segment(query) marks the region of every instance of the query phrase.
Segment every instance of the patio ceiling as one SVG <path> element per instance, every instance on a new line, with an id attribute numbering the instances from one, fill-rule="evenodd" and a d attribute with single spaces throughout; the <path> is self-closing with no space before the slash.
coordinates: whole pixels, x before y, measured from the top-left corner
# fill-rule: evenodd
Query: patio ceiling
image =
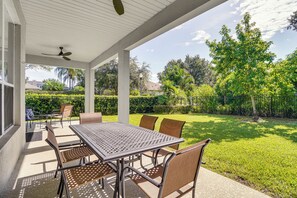
<path id="1" fill-rule="evenodd" d="M 58 53 L 58 46 L 64 46 L 66 51 L 70 51 L 74 54 L 70 57 L 74 60 L 86 62 L 90 62 L 97 56 L 148 20 L 176 0 L 123 0 L 125 10 L 125 14 L 120 16 L 116 13 L 113 7 L 112 0 L 25 0 L 21 0 L 21 3 L 25 17 L 27 26 L 26 43 L 26 50 L 27 54 L 38 55 L 42 53 Z"/>
<path id="2" fill-rule="evenodd" d="M 122 0 L 125 8 L 125 15 L 118 16 L 113 7 L 112 0 L 20 0 L 26 23 L 26 63 L 60 66 L 82 68 L 95 68 L 114 57 L 122 50 L 130 50 L 161 34 L 226 1 L 227 0 Z M 63 46 L 65 51 L 72 51 L 71 57 L 72 61 L 66 61 L 61 59 L 61 57 L 46 57 L 40 53 L 48 53 L 57 54 L 59 51 L 58 46 Z"/>

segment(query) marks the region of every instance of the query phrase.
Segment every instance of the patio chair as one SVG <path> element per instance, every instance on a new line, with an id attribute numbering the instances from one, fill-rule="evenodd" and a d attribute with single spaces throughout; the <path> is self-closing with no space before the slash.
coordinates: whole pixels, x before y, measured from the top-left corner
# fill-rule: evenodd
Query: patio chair
<path id="1" fill-rule="evenodd" d="M 153 116 L 143 115 L 140 121 L 140 122 L 139 126 L 147 129 L 154 130 L 156 121 L 157 121 L 158 117 Z"/>
<path id="2" fill-rule="evenodd" d="M 63 119 L 68 118 L 70 118 L 70 125 L 71 123 L 71 118 L 73 107 L 73 105 L 67 104 L 62 104 L 60 110 L 58 111 L 53 111 L 51 117 L 51 119 L 59 119 L 62 127 L 63 129 Z"/>
<path id="3" fill-rule="evenodd" d="M 175 137 L 180 138 L 182 134 L 182 130 L 185 123 L 185 121 L 182 121 L 164 118 L 161 123 L 159 131 L 161 133 Z M 168 148 L 145 152 L 143 155 L 152 159 L 152 162 L 155 166 L 158 162 L 157 159 L 159 158 L 157 157 L 162 157 L 166 155 L 172 151 L 173 150 L 178 150 L 179 146 L 179 144 L 175 145 L 173 145 Z M 142 157 L 141 156 L 140 161 L 143 168 L 144 168 L 142 161 Z"/>
<path id="4" fill-rule="evenodd" d="M 48 137 L 50 137 L 50 140 L 55 142 L 51 142 L 50 146 L 54 145 L 58 150 L 60 158 L 62 159 L 58 160 L 57 168 L 54 176 L 56 179 L 58 169 L 61 168 L 64 163 L 70 162 L 76 160 L 80 160 L 80 164 L 83 162 L 85 162 L 85 157 L 88 157 L 94 154 L 88 147 L 84 146 L 79 146 L 68 148 L 70 147 L 65 148 L 64 146 L 59 146 L 53 129 L 50 124 L 47 123 L 46 128 L 46 129 L 48 132 Z M 48 139 L 45 140 L 47 141 L 45 142 L 50 143 Z M 64 149 L 68 149 L 69 150 L 62 151 L 60 151 Z"/>
<path id="5" fill-rule="evenodd" d="M 29 125 L 30 127 L 31 129 L 32 127 L 32 122 L 39 120 L 40 127 L 41 129 L 41 118 L 40 113 L 34 110 L 34 108 L 29 107 L 27 108 L 26 108 L 25 112 L 26 128 L 26 133 L 28 130 Z"/>
<path id="6" fill-rule="evenodd" d="M 46 140 L 46 142 L 54 149 L 57 159 L 59 165 L 60 163 L 61 178 L 57 194 L 59 194 L 59 197 L 61 198 L 63 194 L 64 186 L 66 190 L 66 196 L 69 198 L 70 196 L 70 190 L 72 190 L 81 186 L 89 183 L 93 181 L 99 180 L 105 177 L 109 176 L 114 173 L 114 171 L 112 167 L 105 163 L 101 163 L 95 162 L 82 165 L 71 166 L 69 167 L 64 167 L 64 156 L 63 152 L 60 152 L 57 142 L 56 138 L 52 132 L 48 130 L 48 136 Z M 102 184 L 102 188 L 104 188 L 104 181 Z M 75 154 L 78 152 L 72 152 Z"/>
<path id="7" fill-rule="evenodd" d="M 134 172 L 131 176 L 131 180 L 137 185 L 150 197 L 158 197 L 158 198 L 170 196 L 171 197 L 179 197 L 191 191 L 192 191 L 192 197 L 195 198 L 195 189 L 197 181 L 197 178 L 201 164 L 205 146 L 212 140 L 207 139 L 189 147 L 179 150 L 173 153 L 167 155 L 164 159 L 163 165 L 159 165 L 152 168 L 144 172 L 140 172 L 140 171 L 132 167 L 128 167 L 124 168 Z M 123 180 L 123 173 L 121 176 Z"/>
<path id="8" fill-rule="evenodd" d="M 80 124 L 95 123 L 102 123 L 102 113 L 100 112 L 98 113 L 80 113 L 80 119 L 79 117 L 80 123 Z"/>

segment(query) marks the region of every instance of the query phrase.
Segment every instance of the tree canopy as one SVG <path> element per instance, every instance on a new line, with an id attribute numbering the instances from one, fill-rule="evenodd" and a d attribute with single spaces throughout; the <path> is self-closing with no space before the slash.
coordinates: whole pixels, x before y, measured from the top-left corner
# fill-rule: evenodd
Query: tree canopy
<path id="1" fill-rule="evenodd" d="M 117 94 L 118 80 L 118 64 L 117 60 L 113 60 L 98 68 L 95 73 L 95 80 L 96 78 L 95 87 L 96 93 L 102 94 L 105 93 L 110 93 Z M 130 90 L 140 89 L 141 84 L 143 86 L 142 88 L 142 89 L 146 88 L 143 85 L 148 81 L 149 81 L 150 75 L 149 65 L 145 63 L 139 63 L 136 56 L 132 58 L 130 58 Z M 140 74 L 142 74 L 142 78 L 140 80 Z"/>
<path id="2" fill-rule="evenodd" d="M 289 25 L 287 28 L 287 29 L 291 29 L 295 31 L 297 31 L 297 11 L 295 11 L 288 20 L 290 24 Z"/>
<path id="3" fill-rule="evenodd" d="M 64 87 L 64 84 L 59 81 L 55 79 L 46 79 L 48 80 L 44 80 L 43 83 L 42 90 L 51 91 L 63 91 Z"/>
<path id="4" fill-rule="evenodd" d="M 258 28 L 255 27 L 255 23 L 251 23 L 251 17 L 249 13 L 246 13 L 240 23 L 237 24 L 235 34 L 237 38 L 233 38 L 231 34 L 231 30 L 224 25 L 221 30 L 220 33 L 222 37 L 221 41 L 208 41 L 206 42 L 210 49 L 210 55 L 213 59 L 212 62 L 215 66 L 214 69 L 216 72 L 220 83 L 225 82 L 225 83 L 229 82 L 229 89 L 236 95 L 247 95 L 251 97 L 254 116 L 257 114 L 254 97 L 263 89 L 265 82 L 265 78 L 275 56 L 276 55 L 268 50 L 273 42 L 263 40 L 261 32 Z"/>

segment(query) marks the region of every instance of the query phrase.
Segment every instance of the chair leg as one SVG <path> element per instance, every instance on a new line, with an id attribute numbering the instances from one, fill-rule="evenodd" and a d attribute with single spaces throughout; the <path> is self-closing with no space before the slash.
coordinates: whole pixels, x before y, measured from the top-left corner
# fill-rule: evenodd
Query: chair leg
<path id="1" fill-rule="evenodd" d="M 63 129 L 63 120 L 61 118 L 60 122 Z"/>
<path id="2" fill-rule="evenodd" d="M 58 189 L 57 194 L 58 196 L 60 194 L 61 188 L 63 184 L 63 178 L 61 177 Z"/>
<path id="3" fill-rule="evenodd" d="M 102 178 L 102 189 L 104 189 L 105 183 L 104 185 L 105 181 L 105 178 Z"/>
<path id="4" fill-rule="evenodd" d="M 58 170 L 60 166 L 59 165 L 58 163 L 57 166 L 54 177 L 55 179 L 57 176 Z"/>
<path id="5" fill-rule="evenodd" d="M 195 198 L 195 186 L 192 191 L 192 198 Z"/>
<path id="6" fill-rule="evenodd" d="M 144 166 L 142 160 L 142 154 L 140 154 L 139 159 L 140 157 L 139 161 L 140 159 L 140 164 L 142 169 L 147 170 Z"/>
<path id="7" fill-rule="evenodd" d="M 61 189 L 59 196 L 59 198 L 62 198 L 64 189 L 64 182 L 62 182 Z M 67 195 L 66 194 L 66 196 L 67 196 Z"/>

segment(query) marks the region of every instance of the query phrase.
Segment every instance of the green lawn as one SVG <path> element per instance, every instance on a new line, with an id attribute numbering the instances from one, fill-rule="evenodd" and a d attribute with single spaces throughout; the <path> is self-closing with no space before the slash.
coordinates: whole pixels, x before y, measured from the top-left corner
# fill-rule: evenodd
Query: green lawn
<path id="1" fill-rule="evenodd" d="M 237 116 L 214 115 L 206 114 L 175 114 L 171 115 L 159 115 L 156 127 L 158 131 L 161 120 L 165 117 L 179 120 L 183 120 L 187 122 L 183 131 L 183 137 L 185 141 L 180 147 L 184 147 L 210 137 L 213 141 L 207 148 L 205 152 L 204 159 L 206 163 L 204 167 L 245 184 L 274 197 L 297 197 L 297 124 L 296 120 L 280 119 L 264 119 L 268 122 L 260 123 L 254 123 L 244 122 L 250 118 Z M 138 113 L 130 116 L 130 123 L 138 125 L 141 117 Z M 104 116 L 103 121 L 117 121 L 117 116 Z"/>

